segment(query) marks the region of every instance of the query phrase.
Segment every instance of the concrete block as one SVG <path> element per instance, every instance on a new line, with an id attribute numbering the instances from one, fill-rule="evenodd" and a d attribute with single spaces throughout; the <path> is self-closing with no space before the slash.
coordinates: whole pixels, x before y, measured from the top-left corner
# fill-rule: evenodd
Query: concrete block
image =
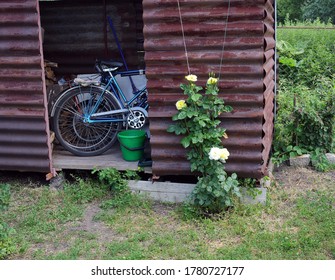
<path id="1" fill-rule="evenodd" d="M 331 153 L 326 153 L 326 155 L 325 155 L 330 164 L 335 164 L 335 154 Z"/>
<path id="2" fill-rule="evenodd" d="M 271 185 L 273 179 L 273 175 L 271 173 L 271 177 L 264 177 L 261 179 L 260 180 L 260 186 L 264 188 L 269 188 Z"/>
<path id="3" fill-rule="evenodd" d="M 156 182 L 152 183 L 151 181 L 129 181 L 129 186 L 132 191 L 136 193 L 141 194 L 155 201 L 164 202 L 177 203 L 181 203 L 187 200 L 192 192 L 196 184 L 177 183 L 165 182 Z M 255 188 L 255 197 L 245 188 L 241 188 L 241 202 L 245 204 L 255 204 L 260 203 L 264 205 L 266 202 L 266 195 L 267 189 L 263 187 Z"/>
<path id="4" fill-rule="evenodd" d="M 241 200 L 242 203 L 246 205 L 252 205 L 260 203 L 260 204 L 265 205 L 266 203 L 266 201 L 267 189 L 263 187 L 259 187 L 259 188 L 250 189 L 246 188 L 241 188 L 240 190 L 242 195 Z"/>
<path id="5" fill-rule="evenodd" d="M 196 184 L 175 183 L 167 182 L 161 182 L 141 181 L 129 181 L 129 186 L 132 191 L 136 193 L 142 194 L 155 201 L 176 203 L 180 203 L 186 201 L 193 190 Z"/>
<path id="6" fill-rule="evenodd" d="M 309 154 L 305 154 L 307 155 L 303 155 L 292 158 L 290 158 L 290 166 L 299 167 L 307 167 L 310 163 L 311 159 Z"/>

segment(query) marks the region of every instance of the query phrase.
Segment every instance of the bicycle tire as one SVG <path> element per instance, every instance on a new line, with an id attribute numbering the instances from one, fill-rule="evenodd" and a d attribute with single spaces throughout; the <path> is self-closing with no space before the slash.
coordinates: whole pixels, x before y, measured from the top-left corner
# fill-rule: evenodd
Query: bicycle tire
<path id="1" fill-rule="evenodd" d="M 102 87 L 90 85 L 86 87 L 78 86 L 69 90 L 58 100 L 54 111 L 53 120 L 53 128 L 56 136 L 60 144 L 68 151 L 77 156 L 96 156 L 105 152 L 110 149 L 117 139 L 117 133 L 121 130 L 123 115 L 113 116 L 113 118 L 119 118 L 121 122 L 111 122 L 91 123 L 85 122 L 85 114 L 87 115 L 96 103 L 98 98 L 102 93 L 104 89 Z M 120 104 L 110 91 L 106 91 L 96 113 L 115 110 L 121 108 Z"/>

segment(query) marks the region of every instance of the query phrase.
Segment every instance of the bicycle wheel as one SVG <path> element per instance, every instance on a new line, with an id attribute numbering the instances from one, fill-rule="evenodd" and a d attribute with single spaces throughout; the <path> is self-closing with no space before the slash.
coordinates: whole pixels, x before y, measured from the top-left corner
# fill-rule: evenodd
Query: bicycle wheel
<path id="1" fill-rule="evenodd" d="M 64 95 L 60 99 L 55 105 L 55 109 L 53 119 L 53 126 L 55 134 L 61 145 L 70 152 L 78 156 L 94 156 L 99 155 L 107 151 L 115 142 L 117 138 L 117 132 L 121 130 L 123 115 L 113 115 L 113 119 L 120 119 L 120 122 L 98 122 L 98 118 L 94 120 L 97 122 L 88 122 L 87 119 L 103 92 L 103 88 L 96 86 L 89 86 L 85 87 L 79 86 L 70 90 Z M 110 92 L 106 91 L 95 112 L 98 113 L 120 109 L 119 102 Z"/>

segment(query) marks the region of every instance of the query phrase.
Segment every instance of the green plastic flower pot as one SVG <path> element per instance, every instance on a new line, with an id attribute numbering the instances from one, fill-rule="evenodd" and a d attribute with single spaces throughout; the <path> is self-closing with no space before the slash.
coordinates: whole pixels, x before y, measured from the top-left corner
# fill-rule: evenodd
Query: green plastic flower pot
<path id="1" fill-rule="evenodd" d="M 121 150 L 123 159 L 127 161 L 136 161 L 140 160 L 143 156 L 144 152 L 144 147 L 146 136 L 146 132 L 142 130 L 124 130 L 126 131 L 119 132 L 118 135 L 118 139 L 120 143 Z"/>

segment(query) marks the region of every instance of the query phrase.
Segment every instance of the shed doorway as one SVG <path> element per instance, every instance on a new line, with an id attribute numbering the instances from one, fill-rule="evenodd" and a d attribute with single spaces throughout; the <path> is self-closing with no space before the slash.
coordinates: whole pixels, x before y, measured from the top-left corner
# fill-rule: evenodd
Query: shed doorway
<path id="1" fill-rule="evenodd" d="M 66 89 L 76 75 L 95 73 L 94 64 L 96 59 L 114 60 L 122 62 L 122 56 L 112 29 L 106 17 L 110 17 L 122 49 L 122 53 L 129 69 L 145 69 L 144 54 L 143 20 L 142 16 L 143 8 L 141 0 L 126 0 L 122 1 L 114 0 L 61 0 L 57 1 L 39 0 L 40 15 L 43 38 L 43 50 L 46 72 L 46 83 L 49 113 L 54 101 L 62 90 Z M 87 169 L 113 167 L 122 170 L 138 168 L 137 162 L 127 162 L 122 159 L 120 148 L 117 142 L 111 150 L 100 156 L 88 157 L 77 157 L 66 151 L 54 139 L 53 146 L 53 166 L 56 170 L 69 169 Z"/>

